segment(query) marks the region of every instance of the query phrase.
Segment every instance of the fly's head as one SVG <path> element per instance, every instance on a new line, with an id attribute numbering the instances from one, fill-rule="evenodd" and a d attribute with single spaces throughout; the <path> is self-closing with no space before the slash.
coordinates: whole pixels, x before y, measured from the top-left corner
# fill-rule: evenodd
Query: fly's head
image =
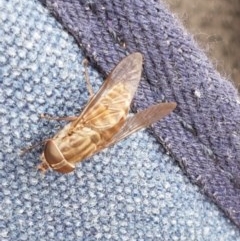
<path id="1" fill-rule="evenodd" d="M 45 145 L 44 150 L 41 156 L 42 163 L 40 164 L 39 169 L 43 171 L 43 172 L 50 168 L 58 172 L 63 173 L 68 173 L 74 170 L 75 169 L 75 165 L 67 161 L 60 150 L 57 145 L 53 139 L 51 139 L 47 141 Z"/>

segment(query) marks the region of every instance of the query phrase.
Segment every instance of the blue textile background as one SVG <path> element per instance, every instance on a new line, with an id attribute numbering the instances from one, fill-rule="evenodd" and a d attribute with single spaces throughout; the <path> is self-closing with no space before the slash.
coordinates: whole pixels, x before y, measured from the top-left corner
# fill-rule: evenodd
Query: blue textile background
<path id="1" fill-rule="evenodd" d="M 87 101 L 88 95 L 83 74 L 82 61 L 84 57 L 72 37 L 68 35 L 50 14 L 37 2 L 24 0 L 0 1 L 0 132 L 1 136 L 0 167 L 1 188 L 0 193 L 0 240 L 7 240 L 240 240 L 239 231 L 223 214 L 215 205 L 209 202 L 196 186 L 192 185 L 172 159 L 163 153 L 160 156 L 161 149 L 155 139 L 145 130 L 137 133 L 111 148 L 78 165 L 75 172 L 65 176 L 54 172 L 49 172 L 44 176 L 35 169 L 39 163 L 40 147 L 24 156 L 19 155 L 21 148 L 37 142 L 54 134 L 64 123 L 42 120 L 38 116 L 42 113 L 61 116 L 77 114 Z M 94 70 L 90 68 L 90 77 L 96 93 L 103 80 Z"/>

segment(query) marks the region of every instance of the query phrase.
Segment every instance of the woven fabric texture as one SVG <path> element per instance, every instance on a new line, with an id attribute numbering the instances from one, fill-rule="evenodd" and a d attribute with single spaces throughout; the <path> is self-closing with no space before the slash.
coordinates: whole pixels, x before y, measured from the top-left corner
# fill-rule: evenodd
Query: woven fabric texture
<path id="1" fill-rule="evenodd" d="M 53 240 L 59 241 L 124 240 L 218 240 L 227 241 L 240 240 L 239 230 L 223 213 L 202 194 L 197 186 L 192 184 L 173 159 L 163 153 L 158 141 L 146 130 L 138 132 L 120 143 L 77 165 L 76 171 L 68 175 L 61 175 L 55 172 L 49 172 L 44 176 L 35 169 L 40 162 L 41 146 L 23 156 L 19 155 L 21 149 L 51 136 L 66 123 L 41 120 L 38 114 L 45 113 L 56 116 L 64 116 L 77 114 L 87 101 L 88 97 L 83 71 L 82 63 L 84 56 L 75 41 L 38 1 L 18 0 L 7 1 L 0 0 L 0 129 L 1 143 L 0 156 L 0 241 Z M 104 81 L 95 70 L 89 68 L 90 77 L 95 93 Z M 170 122 L 177 117 L 172 114 L 164 123 L 170 130 L 174 129 Z M 115 55 L 115 60 L 108 63 L 112 68 L 121 55 Z M 186 143 L 186 150 L 190 150 L 191 143 Z"/>
<path id="2" fill-rule="evenodd" d="M 198 47 L 189 34 L 181 27 L 179 22 L 173 17 L 161 2 L 153 0 L 83 1 L 75 1 L 47 0 L 46 4 L 49 9 L 73 35 L 86 54 L 102 73 L 106 73 L 125 55 L 130 52 L 139 51 L 144 54 L 144 76 L 133 105 L 134 110 L 138 110 L 160 101 L 176 101 L 178 105 L 174 115 L 157 124 L 153 128 L 153 132 L 156 137 L 169 151 L 181 166 L 193 183 L 198 184 L 205 193 L 240 227 L 240 160 L 240 124 L 239 97 L 237 91 L 230 82 L 219 75 L 204 54 Z"/>

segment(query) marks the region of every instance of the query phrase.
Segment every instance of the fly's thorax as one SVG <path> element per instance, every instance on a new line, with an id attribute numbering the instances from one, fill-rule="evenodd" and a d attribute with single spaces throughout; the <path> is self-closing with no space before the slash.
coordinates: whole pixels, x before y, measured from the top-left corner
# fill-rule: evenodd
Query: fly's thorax
<path id="1" fill-rule="evenodd" d="M 67 131 L 65 135 L 58 135 L 54 137 L 54 141 L 57 147 L 64 157 L 68 162 L 74 164 L 90 156 L 94 153 L 95 153 L 97 149 L 101 144 L 102 140 L 101 133 L 89 127 L 82 127 L 80 128 L 76 127 L 72 132 L 68 133 Z"/>

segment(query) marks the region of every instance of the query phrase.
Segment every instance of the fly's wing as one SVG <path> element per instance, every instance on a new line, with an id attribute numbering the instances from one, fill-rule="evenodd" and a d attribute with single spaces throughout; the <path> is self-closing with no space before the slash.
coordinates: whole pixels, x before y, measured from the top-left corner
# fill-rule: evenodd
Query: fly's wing
<path id="1" fill-rule="evenodd" d="M 111 141 L 107 143 L 108 144 L 101 149 L 101 150 L 114 144 L 120 141 L 133 133 L 158 121 L 166 116 L 172 112 L 176 107 L 176 103 L 174 102 L 171 102 L 167 103 L 160 103 L 156 105 L 151 106 L 148 108 L 139 112 L 136 114 L 127 118 L 127 119 L 119 132 L 114 136 L 113 137 Z"/>
<path id="2" fill-rule="evenodd" d="M 88 120 L 93 118 L 97 119 L 97 116 L 100 115 L 102 110 L 107 108 L 113 111 L 109 111 L 109 115 L 116 116 L 121 114 L 118 113 L 123 112 L 123 108 L 118 108 L 125 100 L 125 107 L 127 104 L 129 108 L 132 99 L 136 91 L 141 77 L 142 67 L 142 54 L 138 53 L 133 53 L 124 58 L 112 71 L 109 75 L 100 89 L 96 94 L 89 102 L 81 114 L 76 120 L 72 122 L 71 127 L 72 131 L 83 119 L 87 122 Z M 113 94 L 109 94 L 117 85 L 121 90 L 118 94 L 117 87 L 114 93 L 114 98 L 111 100 Z M 106 121 L 108 117 L 108 113 L 103 114 Z M 117 108 L 114 108 L 115 103 L 117 104 Z M 107 99 L 108 95 L 110 97 Z M 126 96 L 128 97 L 126 101 Z"/>

